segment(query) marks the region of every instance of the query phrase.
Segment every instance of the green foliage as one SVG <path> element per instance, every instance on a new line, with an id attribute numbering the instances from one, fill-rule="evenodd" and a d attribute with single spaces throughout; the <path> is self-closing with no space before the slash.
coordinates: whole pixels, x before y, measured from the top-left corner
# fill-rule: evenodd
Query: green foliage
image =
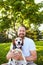
<path id="1" fill-rule="evenodd" d="M 39 40 L 39 33 L 36 29 L 36 31 L 32 30 L 26 30 L 26 36 L 35 40 Z"/>
<path id="2" fill-rule="evenodd" d="M 39 47 L 43 46 L 43 41 L 35 41 L 36 45 L 37 46 L 41 46 Z"/>
<path id="3" fill-rule="evenodd" d="M 6 38 L 4 34 L 0 33 L 0 43 L 3 42 L 5 42 Z"/>
<path id="4" fill-rule="evenodd" d="M 0 31 L 3 31 L 4 29 L 7 29 L 11 27 L 12 28 L 12 27 L 15 27 L 15 24 L 17 21 L 20 22 L 20 24 L 26 25 L 22 23 L 24 22 L 24 20 L 28 19 L 29 21 L 28 21 L 29 23 L 28 24 L 34 23 L 34 24 L 40 24 L 40 23 L 43 23 L 43 12 L 41 13 L 38 10 L 43 6 L 43 2 L 42 3 L 36 4 L 34 3 L 34 0 L 5 0 L 5 1 L 4 0 L 0 0 L 0 13 L 1 13 L 1 16 L 0 16 Z M 21 19 L 19 20 L 19 19 Z M 13 23 L 13 24 L 12 23 Z M 26 26 L 27 26 L 27 25 Z"/>
<path id="5" fill-rule="evenodd" d="M 0 43 L 7 42 L 11 42 L 11 38 L 10 40 L 5 33 L 6 32 L 3 33 L 2 31 L 0 34 Z"/>

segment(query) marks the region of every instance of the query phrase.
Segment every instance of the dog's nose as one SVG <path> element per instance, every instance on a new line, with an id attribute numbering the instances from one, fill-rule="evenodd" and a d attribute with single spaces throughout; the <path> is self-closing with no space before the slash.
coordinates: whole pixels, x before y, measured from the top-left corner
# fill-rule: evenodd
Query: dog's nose
<path id="1" fill-rule="evenodd" d="M 17 43 L 20 44 L 20 42 Z"/>

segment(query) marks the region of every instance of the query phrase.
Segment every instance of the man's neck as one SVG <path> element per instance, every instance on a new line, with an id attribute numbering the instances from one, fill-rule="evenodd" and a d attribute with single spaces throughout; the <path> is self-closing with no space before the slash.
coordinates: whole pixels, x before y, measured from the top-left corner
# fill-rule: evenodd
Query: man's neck
<path id="1" fill-rule="evenodd" d="M 21 37 L 23 39 L 26 37 Z"/>

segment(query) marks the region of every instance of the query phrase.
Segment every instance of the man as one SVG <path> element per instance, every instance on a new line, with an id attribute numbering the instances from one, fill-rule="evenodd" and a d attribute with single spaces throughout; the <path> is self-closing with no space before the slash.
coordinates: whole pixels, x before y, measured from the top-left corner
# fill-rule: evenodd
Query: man
<path id="1" fill-rule="evenodd" d="M 18 34 L 17 32 L 18 36 L 19 37 L 23 39 L 23 42 L 22 51 L 24 55 L 27 62 L 27 65 L 37 65 L 33 62 L 37 59 L 37 55 L 35 45 L 32 39 L 25 37 L 26 33 L 26 31 L 25 27 L 21 26 L 18 28 Z M 10 60 L 8 59 L 13 58 L 17 60 L 23 60 L 22 55 L 21 53 L 15 54 L 9 51 L 7 55 L 7 59 Z M 12 49 L 12 44 L 11 47 Z"/>
<path id="2" fill-rule="evenodd" d="M 24 50 L 22 50 L 25 56 L 27 61 L 35 61 L 37 59 L 37 55 L 35 45 L 33 41 L 34 40 L 28 39 L 30 38 L 25 37 L 26 33 L 26 31 L 25 27 L 21 26 L 20 28 L 19 26 L 18 32 L 18 36 L 22 38 L 24 43 L 23 44 L 23 48 L 22 49 Z"/>

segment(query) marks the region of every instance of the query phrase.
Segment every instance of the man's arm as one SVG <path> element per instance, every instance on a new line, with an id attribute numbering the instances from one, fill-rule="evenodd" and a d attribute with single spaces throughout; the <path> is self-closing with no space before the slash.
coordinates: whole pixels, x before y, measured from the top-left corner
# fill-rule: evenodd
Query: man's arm
<path id="1" fill-rule="evenodd" d="M 6 56 L 7 60 L 8 60 L 12 58 L 16 60 L 21 60 L 22 59 L 22 55 L 21 52 L 16 53 L 11 51 L 9 51 Z"/>
<path id="2" fill-rule="evenodd" d="M 23 60 L 22 54 L 20 53 L 15 54 L 10 52 L 7 54 L 7 59 L 9 60 L 11 58 L 18 60 Z M 27 56 L 26 59 L 28 61 L 35 61 L 37 59 L 37 55 L 36 51 L 30 51 L 31 55 L 32 56 Z"/>
<path id="3" fill-rule="evenodd" d="M 37 54 L 35 50 L 34 51 L 30 51 L 31 55 L 26 57 L 26 60 L 29 61 L 36 61 L 37 59 Z"/>
<path id="4" fill-rule="evenodd" d="M 9 51 L 6 56 L 6 57 L 8 61 L 11 57 L 11 55 L 10 51 Z"/>
<path id="5" fill-rule="evenodd" d="M 36 61 L 37 59 L 37 55 L 36 51 L 30 51 L 31 55 L 24 58 L 26 58 L 26 61 Z M 22 54 L 20 57 L 20 60 L 23 60 Z"/>

